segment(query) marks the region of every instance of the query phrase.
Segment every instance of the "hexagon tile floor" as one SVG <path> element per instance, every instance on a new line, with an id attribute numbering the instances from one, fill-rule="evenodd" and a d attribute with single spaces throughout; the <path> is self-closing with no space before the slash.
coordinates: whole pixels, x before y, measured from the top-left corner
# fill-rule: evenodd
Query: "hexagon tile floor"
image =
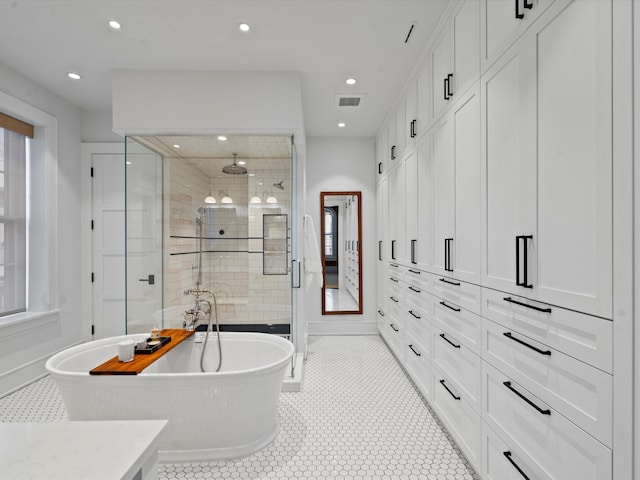
<path id="1" fill-rule="evenodd" d="M 261 452 L 241 459 L 208 463 L 160 464 L 158 479 L 298 479 L 369 480 L 478 480 L 473 471 L 412 383 L 379 337 L 373 336 L 333 336 L 311 337 L 302 392 L 282 393 L 280 412 L 281 430 L 276 440 Z M 0 400 L 0 422 L 67 421 L 66 411 L 51 377 L 46 377 Z"/>

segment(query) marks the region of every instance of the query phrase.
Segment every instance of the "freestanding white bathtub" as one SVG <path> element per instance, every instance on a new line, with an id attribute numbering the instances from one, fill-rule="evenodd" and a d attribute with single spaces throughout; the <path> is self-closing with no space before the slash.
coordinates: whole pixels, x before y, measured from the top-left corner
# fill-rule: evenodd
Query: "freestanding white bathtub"
<path id="1" fill-rule="evenodd" d="M 90 370 L 117 354 L 117 344 L 124 339 L 140 339 L 140 334 L 107 338 L 72 347 L 51 357 L 45 365 L 60 390 L 70 420 L 122 420 L 169 419 L 169 424 L 159 448 L 159 461 L 164 462 L 182 462 L 216 460 L 243 457 L 259 451 L 274 440 L 279 431 L 278 412 L 279 397 L 286 370 L 294 351 L 293 343 L 274 334 L 221 332 L 222 368 L 215 374 L 218 360 L 218 347 L 215 333 L 209 335 L 205 358 L 205 373 L 200 372 L 200 354 L 204 343 L 196 343 L 193 336 L 176 347 L 138 375 L 88 375 Z"/>

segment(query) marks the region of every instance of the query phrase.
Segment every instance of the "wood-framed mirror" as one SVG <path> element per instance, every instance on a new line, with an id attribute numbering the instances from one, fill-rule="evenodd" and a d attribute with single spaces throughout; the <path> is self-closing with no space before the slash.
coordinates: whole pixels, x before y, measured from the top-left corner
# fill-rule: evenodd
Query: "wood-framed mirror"
<path id="1" fill-rule="evenodd" d="M 329 315 L 362 314 L 362 248 L 361 191 L 342 191 L 340 192 L 320 192 L 320 221 L 321 252 L 323 271 L 322 308 L 322 315 Z"/>

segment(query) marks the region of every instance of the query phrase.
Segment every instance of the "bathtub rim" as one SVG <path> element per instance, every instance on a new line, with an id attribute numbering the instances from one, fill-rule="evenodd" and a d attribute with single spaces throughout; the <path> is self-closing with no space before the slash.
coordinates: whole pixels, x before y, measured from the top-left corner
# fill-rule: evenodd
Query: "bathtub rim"
<path id="1" fill-rule="evenodd" d="M 292 342 L 278 335 L 252 332 L 220 332 L 224 359 L 224 347 L 225 337 L 228 341 L 257 340 L 278 345 L 284 349 L 282 358 L 270 363 L 247 369 L 216 372 L 207 372 L 147 373 L 143 370 L 139 375 L 90 375 L 88 370 L 84 372 L 68 370 L 58 368 L 59 364 L 74 357 L 95 349 L 116 345 L 121 341 L 127 339 L 133 339 L 140 340 L 148 336 L 138 333 L 104 338 L 87 342 L 67 348 L 51 356 L 45 364 L 46 372 L 55 377 L 67 377 L 118 378 L 143 378 L 209 376 L 217 378 L 233 377 L 242 374 L 251 375 L 279 368 L 282 364 L 290 361 L 295 351 L 295 347 Z M 209 334 L 208 342 L 216 342 L 216 331 Z M 195 337 L 193 336 L 183 342 L 194 343 Z"/>

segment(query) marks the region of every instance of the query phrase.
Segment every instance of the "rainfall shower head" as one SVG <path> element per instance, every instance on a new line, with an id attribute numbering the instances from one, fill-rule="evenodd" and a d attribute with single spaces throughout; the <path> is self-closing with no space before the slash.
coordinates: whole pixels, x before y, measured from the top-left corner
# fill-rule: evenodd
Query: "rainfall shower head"
<path id="1" fill-rule="evenodd" d="M 234 164 L 225 166 L 222 170 L 224 174 L 240 175 L 247 174 L 247 170 L 245 167 L 237 165 L 237 154 L 234 153 L 233 156 L 234 158 L 233 163 Z"/>
<path id="2" fill-rule="evenodd" d="M 284 181 L 284 179 L 283 179 L 278 182 L 274 183 L 273 182 L 273 186 L 283 191 L 284 191 L 284 186 L 282 185 Z"/>

